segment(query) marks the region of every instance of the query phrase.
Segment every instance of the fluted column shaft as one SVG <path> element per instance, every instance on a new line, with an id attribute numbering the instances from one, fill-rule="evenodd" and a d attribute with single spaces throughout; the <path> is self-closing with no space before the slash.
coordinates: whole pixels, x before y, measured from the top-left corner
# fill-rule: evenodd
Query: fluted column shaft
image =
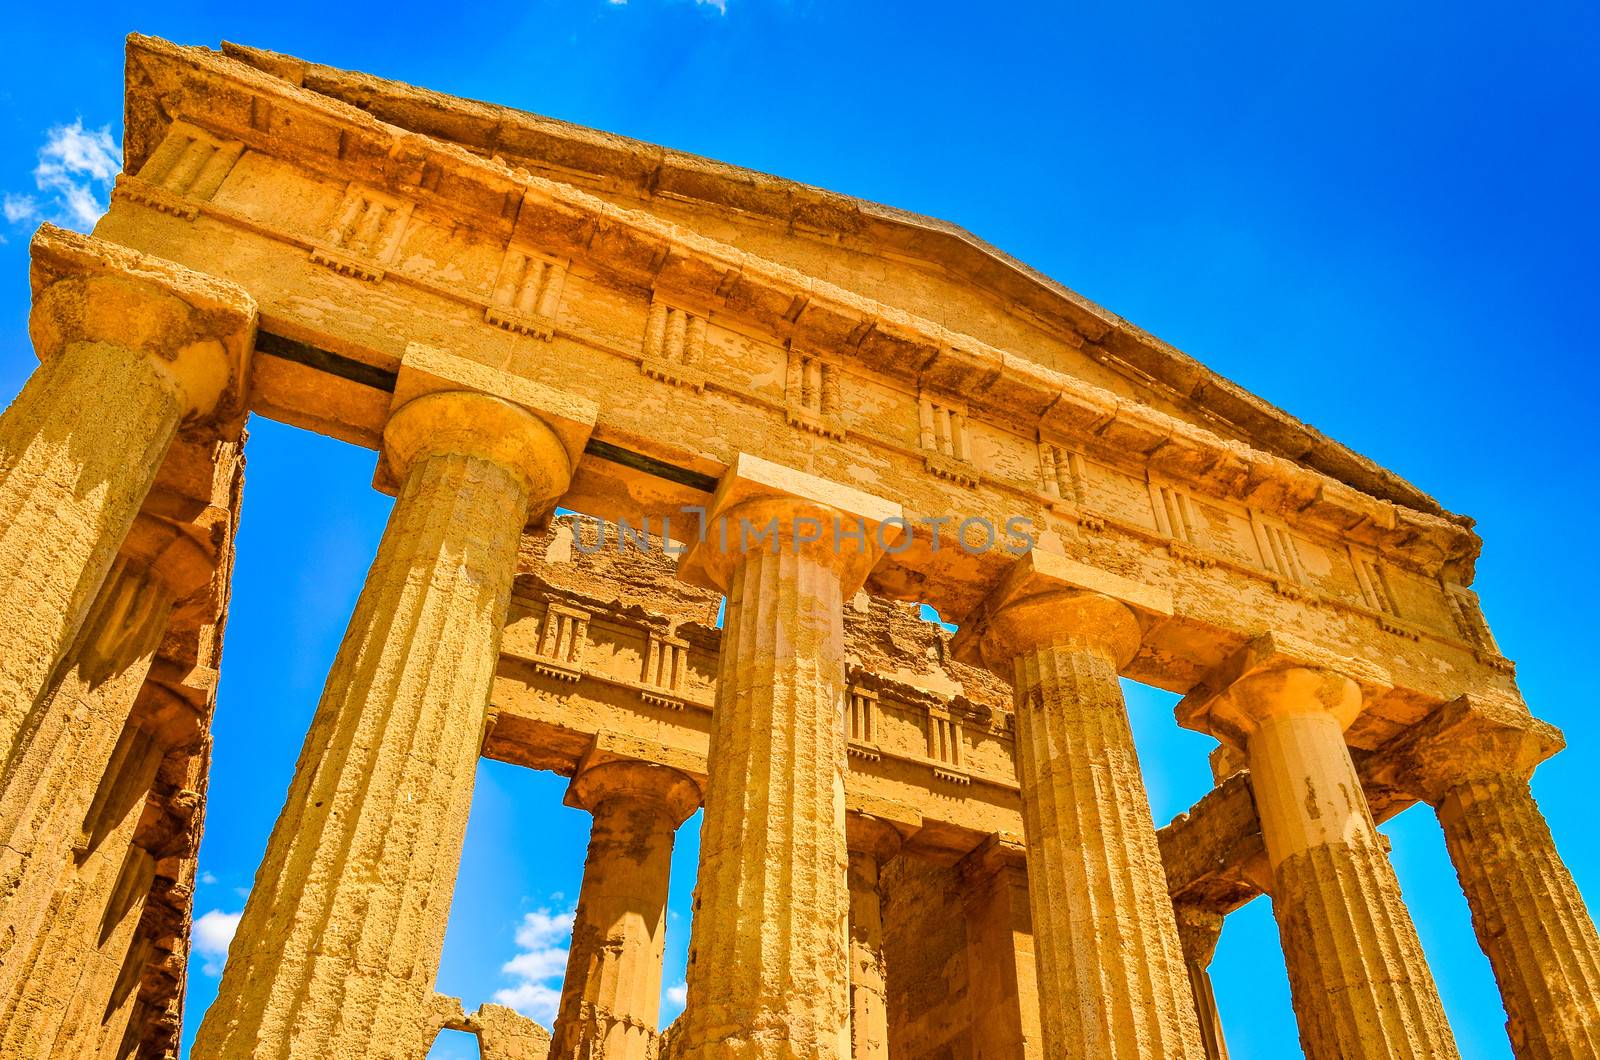
<path id="1" fill-rule="evenodd" d="M 892 535 L 884 533 L 887 519 L 903 520 L 900 508 L 862 491 L 739 453 L 718 484 L 703 537 L 679 562 L 679 577 L 725 593 L 726 610 L 709 744 L 699 870 L 688 968 L 686 1009 L 671 1031 L 673 1060 L 845 1060 L 850 1051 L 847 850 L 844 792 L 845 772 L 843 599 L 860 587 Z"/>
<path id="2" fill-rule="evenodd" d="M 847 818 L 850 972 L 849 992 L 852 1060 L 888 1060 L 887 972 L 884 945 L 882 866 L 899 852 L 904 837 L 891 821 L 868 813 L 854 813 Z"/>
<path id="3" fill-rule="evenodd" d="M 1508 1016 L 1507 1031 L 1518 1060 L 1572 1060 L 1600 1056 L 1600 938 L 1580 892 L 1560 856 L 1524 774 L 1482 772 L 1452 783 L 1437 808 L 1446 843 L 1471 911 L 1474 929 L 1494 971 Z"/>
<path id="4" fill-rule="evenodd" d="M 1036 549 L 1019 559 L 966 621 L 951 646 L 959 658 L 976 654 L 989 669 L 1012 680 L 1017 724 L 1015 745 L 1037 961 L 1044 1056 L 1090 1060 L 1156 1057 L 1196 1060 L 1204 1056 L 1153 821 L 1119 681 L 1119 671 L 1138 653 L 1142 640 L 1141 614 L 1171 613 L 1171 597 L 1144 585 L 1092 570 L 1056 553 Z"/>
<path id="5" fill-rule="evenodd" d="M 709 770 L 688 981 L 688 1003 L 675 1049 L 677 1059 L 845 1060 L 848 1055 L 847 857 L 844 803 L 845 746 L 841 714 L 845 682 L 840 574 L 822 556 L 782 549 L 776 555 L 760 549 L 740 556 L 730 574 L 708 761 Z"/>
<path id="6" fill-rule="evenodd" d="M 1014 655 L 1018 761 L 1047 1056 L 1082 1058 L 1204 1057 L 1155 832 L 1111 649 L 1065 631 L 1057 638 Z"/>
<path id="7" fill-rule="evenodd" d="M 429 1011 L 461 849 L 520 534 L 532 501 L 552 498 L 564 489 L 570 466 L 559 442 L 533 414 L 488 395 L 446 391 L 419 397 L 398 409 L 385 430 L 385 457 L 401 484 L 394 507 L 308 734 L 290 791 L 245 908 L 215 1002 L 199 1029 L 192 1054 L 204 1060 L 353 1057 L 411 1060 L 426 1053 L 435 1029 Z"/>
<path id="8" fill-rule="evenodd" d="M 1387 1058 L 1452 1058 L 1458 1055 L 1437 991 L 1391 865 L 1381 847 L 1342 733 L 1359 710 L 1361 695 L 1355 682 L 1327 671 L 1290 668 L 1245 678 L 1231 693 L 1248 719 L 1246 746 L 1256 804 L 1274 880 L 1272 898 L 1286 960 L 1302 1044 L 1310 1060 L 1357 1060 Z"/>
<path id="9" fill-rule="evenodd" d="M 52 672 L 78 632 L 184 418 L 210 415 L 237 386 L 254 326 L 254 303 L 232 286 L 100 241 L 44 226 L 33 241 L 35 295 L 30 330 L 42 363 L 0 421 L 0 759 L 10 759 Z"/>
<path id="10" fill-rule="evenodd" d="M 850 901 L 850 992 L 852 1060 L 886 1060 L 888 1053 L 888 1033 L 882 907 L 879 879 L 880 867 L 876 854 L 858 851 L 849 853 L 847 872 Z"/>
<path id="11" fill-rule="evenodd" d="M 0 753 L 10 754 L 51 672 L 82 624 L 151 485 L 183 415 L 184 402 L 176 384 L 143 352 L 104 344 L 77 343 L 40 367 L 0 421 L 0 629 L 4 629 L 4 650 L 0 650 Z"/>
<path id="12" fill-rule="evenodd" d="M 686 775 L 666 767 L 620 761 L 591 766 L 576 778 L 570 800 L 589 808 L 594 817 L 550 1055 L 553 1060 L 647 1060 L 654 1052 L 661 998 L 667 902 L 675 832 L 699 804 L 698 786 Z"/>
<path id="13" fill-rule="evenodd" d="M 1197 1014 L 1206 1060 L 1228 1060 L 1228 1053 L 1209 969 L 1223 924 L 1222 914 L 1188 903 L 1177 903 L 1175 908 L 1178 930 Z"/>

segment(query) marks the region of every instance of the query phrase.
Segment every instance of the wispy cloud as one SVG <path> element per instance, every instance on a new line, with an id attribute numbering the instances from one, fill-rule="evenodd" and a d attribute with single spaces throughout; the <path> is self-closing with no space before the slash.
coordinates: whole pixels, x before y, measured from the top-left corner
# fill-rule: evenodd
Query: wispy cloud
<path id="1" fill-rule="evenodd" d="M 666 987 L 663 992 L 663 1002 L 661 1016 L 661 1022 L 663 1026 L 669 1023 L 682 1012 L 686 1003 L 687 991 L 686 983 L 681 982 Z"/>
<path id="2" fill-rule="evenodd" d="M 727 0 L 694 0 L 695 6 L 708 6 L 714 8 L 721 14 L 726 15 L 726 6 Z M 610 6 L 626 6 L 630 0 L 605 0 Z"/>
<path id="3" fill-rule="evenodd" d="M 194 950 L 203 958 L 202 971 L 206 976 L 217 977 L 221 974 L 228 950 L 236 931 L 243 912 L 225 912 L 219 909 L 212 909 L 194 921 L 191 934 Z"/>
<path id="4" fill-rule="evenodd" d="M 557 912 L 547 908 L 525 914 L 515 933 L 516 955 L 502 966 L 501 973 L 514 979 L 514 985 L 495 992 L 494 1000 L 548 1027 L 552 1025 L 560 1000 L 561 983 L 565 972 L 574 911 Z"/>
<path id="5" fill-rule="evenodd" d="M 3 211 L 6 220 L 11 223 L 19 223 L 32 219 L 38 215 L 38 205 L 34 197 L 30 195 L 13 193 L 5 193 L 3 199 Z"/>
<path id="6" fill-rule="evenodd" d="M 110 186 L 120 168 L 120 148 L 112 137 L 108 126 L 86 130 L 80 117 L 68 125 L 56 125 L 47 130 L 33 174 L 37 194 L 6 192 L 0 202 L 0 210 L 9 224 L 23 224 L 49 220 L 85 232 L 106 212 Z"/>

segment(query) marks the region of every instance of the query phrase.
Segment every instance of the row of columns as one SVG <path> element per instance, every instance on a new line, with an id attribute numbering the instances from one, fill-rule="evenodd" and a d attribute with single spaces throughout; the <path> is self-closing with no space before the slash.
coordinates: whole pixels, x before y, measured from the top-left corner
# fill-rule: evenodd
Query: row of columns
<path id="1" fill-rule="evenodd" d="M 521 533 L 529 514 L 562 496 L 596 415 L 592 405 L 460 358 L 414 346 L 405 354 L 383 440 L 381 477 L 396 494 L 394 510 L 332 668 L 195 1057 L 419 1057 L 436 1029 L 434 985 Z M 159 526 L 134 534 L 145 495 L 180 426 L 240 408 L 256 312 L 235 287 L 98 241 L 46 228 L 35 241 L 33 337 L 44 363 L 0 423 L 0 596 L 6 609 L 0 668 L 5 946 L 0 986 L 34 974 L 40 938 L 59 939 L 51 911 L 87 818 L 62 793 L 88 768 L 108 777 L 134 704 L 105 673 L 138 673 L 184 585 L 186 545 Z M 723 591 L 728 602 L 710 747 L 687 1005 L 669 1044 L 674 1059 L 880 1056 L 886 1043 L 876 874 L 891 841 L 882 834 L 850 841 L 845 812 L 843 601 L 862 585 L 900 508 L 859 491 L 742 455 L 725 474 L 710 510 L 713 520 L 776 527 L 776 537 L 705 540 L 684 558 L 681 576 Z M 1217 1057 L 1222 1045 L 1195 1008 L 1197 945 L 1186 942 L 1170 900 L 1118 680 L 1151 617 L 1171 612 L 1160 593 L 1037 551 L 1021 561 L 965 626 L 957 648 L 1012 679 L 1043 1051 L 1048 1057 Z M 1182 711 L 1246 754 L 1272 869 L 1274 898 L 1306 1053 L 1315 1058 L 1455 1056 L 1455 1045 L 1342 737 L 1380 675 L 1274 635 L 1253 642 L 1191 694 Z M 1429 748 L 1416 749 L 1420 793 L 1435 804 L 1506 1000 L 1513 1043 L 1523 1057 L 1595 1055 L 1600 942 L 1516 768 L 1536 753 L 1513 720 L 1477 733 L 1489 749 L 1470 769 L 1428 774 Z M 665 872 L 673 832 L 703 793 L 642 767 L 610 762 L 583 771 L 572 793 L 596 818 L 556 1047 L 560 1055 L 643 1056 L 653 1043 Z M 38 1056 L 37 1012 L 0 1009 L 0 1035 Z M 96 878 L 137 888 L 121 848 Z M 860 535 L 809 539 L 799 525 L 859 524 Z"/>

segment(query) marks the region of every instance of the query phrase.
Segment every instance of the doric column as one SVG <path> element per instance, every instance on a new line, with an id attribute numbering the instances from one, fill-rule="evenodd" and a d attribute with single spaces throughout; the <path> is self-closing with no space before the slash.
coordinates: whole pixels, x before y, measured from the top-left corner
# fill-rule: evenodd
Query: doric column
<path id="1" fill-rule="evenodd" d="M 861 585 L 876 555 L 876 530 L 900 509 L 867 494 L 740 454 L 723 478 L 710 510 L 707 537 L 680 562 L 681 578 L 722 589 L 727 599 L 709 751 L 696 904 L 687 977 L 687 1007 L 674 1032 L 674 1060 L 844 1060 L 849 1054 L 848 892 L 844 794 L 845 748 L 843 721 L 845 685 L 842 602 Z"/>
<path id="2" fill-rule="evenodd" d="M 972 1022 L 973 1060 L 1040 1060 L 1044 1057 L 1036 954 L 1029 895 L 1026 852 L 1019 836 L 1005 833 L 990 836 L 957 865 L 965 916 L 968 996 Z"/>
<path id="3" fill-rule="evenodd" d="M 1304 1049 L 1311 1060 L 1454 1058 L 1458 1052 L 1394 873 L 1381 845 L 1342 734 L 1362 708 L 1363 690 L 1386 686 L 1388 678 L 1369 664 L 1337 658 L 1280 634 L 1269 634 L 1249 643 L 1178 706 L 1185 724 L 1201 728 L 1247 751 L 1255 801 L 1274 878 L 1272 895 Z"/>
<path id="4" fill-rule="evenodd" d="M 1139 648 L 1141 631 L 1135 611 L 1170 614 L 1170 599 L 1151 589 L 1035 549 L 1021 560 L 958 633 L 957 651 L 1013 678 L 1017 727 L 1016 748 L 1037 952 L 1045 1055 L 1054 1058 L 1197 1058 L 1204 1057 L 1151 814 L 1117 674 Z"/>
<path id="5" fill-rule="evenodd" d="M 1467 696 L 1443 706 L 1409 732 L 1396 758 L 1403 763 L 1397 780 L 1401 786 L 1434 806 L 1471 913 L 1475 932 L 1496 976 L 1508 1017 L 1507 1031 L 1518 1060 L 1556 1060 L 1600 1056 L 1600 939 L 1583 898 L 1560 856 L 1528 784 L 1534 768 L 1564 745 L 1559 730 L 1528 715 L 1521 706 Z"/>
<path id="6" fill-rule="evenodd" d="M 881 884 L 880 877 L 882 866 L 899 852 L 903 839 L 898 829 L 887 820 L 863 814 L 852 814 L 847 818 L 850 960 L 850 992 L 851 1060 L 888 1060 L 888 1025 Z"/>
<path id="7" fill-rule="evenodd" d="M 80 628 L 182 422 L 238 411 L 248 352 L 253 342 L 255 307 L 248 295 L 233 285 L 102 241 L 45 225 L 33 239 L 31 338 L 42 363 L 0 421 L 0 759 L 11 755 L 52 672 Z"/>
<path id="8" fill-rule="evenodd" d="M 1204 1053 L 1206 1060 L 1227 1060 L 1228 1054 L 1209 969 L 1223 925 L 1223 914 L 1190 902 L 1180 902 L 1173 905 L 1191 991 L 1194 998 Z"/>
<path id="9" fill-rule="evenodd" d="M 520 535 L 531 508 L 561 495 L 594 420 L 594 407 L 472 363 L 414 346 L 405 355 L 384 440 L 383 464 L 399 487 L 392 514 L 324 689 L 286 801 L 251 891 L 215 1001 L 199 1029 L 192 1054 L 200 1060 L 345 1057 L 409 1060 L 425 1054 L 431 1042 L 430 1005 L 467 819 Z"/>
<path id="10" fill-rule="evenodd" d="M 49 1054 L 34 1027 L 39 1009 L 62 1005 L 74 991 L 61 989 L 73 968 L 102 946 L 98 917 L 60 921 L 64 886 L 84 892 L 71 901 L 104 910 L 115 876 L 85 867 L 84 859 L 121 864 L 129 838 L 116 830 L 103 837 L 90 819 L 98 788 L 117 787 L 112 778 L 127 768 L 115 757 L 175 603 L 206 584 L 212 570 L 208 551 L 176 525 L 141 514 L 68 653 L 52 690 L 32 711 L 13 758 L 0 773 L 0 937 L 0 1052 L 7 1046 L 41 1057 Z"/>
<path id="11" fill-rule="evenodd" d="M 654 1054 L 661 997 L 667 903 L 672 851 L 677 828 L 700 806 L 700 789 L 692 777 L 668 767 L 639 761 L 613 760 L 586 765 L 573 780 L 567 802 L 590 811 L 593 821 L 559 1009 L 550 1050 L 551 1060 L 646 1060 Z"/>

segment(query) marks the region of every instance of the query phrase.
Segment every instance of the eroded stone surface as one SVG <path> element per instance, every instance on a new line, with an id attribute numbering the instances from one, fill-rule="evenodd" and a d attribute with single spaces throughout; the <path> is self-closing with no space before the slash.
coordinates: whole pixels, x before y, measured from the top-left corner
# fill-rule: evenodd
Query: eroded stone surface
<path id="1" fill-rule="evenodd" d="M 510 1010 L 439 999 L 432 986 L 479 753 L 565 774 L 595 822 L 555 1051 L 563 1057 L 996 1058 L 1225 1055 L 1205 967 L 1223 913 L 1266 891 L 1278 912 L 1307 1051 L 1314 1056 L 1453 1056 L 1448 1028 L 1373 823 L 1421 799 L 1434 804 L 1505 999 L 1518 1057 L 1589 1056 L 1600 1015 L 1600 941 L 1527 789 L 1528 773 L 1560 740 L 1529 717 L 1470 587 L 1479 541 L 1466 518 L 1147 335 L 948 225 L 624 139 L 237 46 L 218 53 L 129 39 L 127 167 L 94 238 L 45 229 L 34 243 L 32 336 L 43 362 L 0 426 L 0 1052 L 43 1057 L 174 1055 L 246 410 L 381 450 L 375 485 L 399 499 L 328 686 L 196 1056 L 417 1057 L 442 1026 L 477 1034 L 485 1058 L 543 1059 L 551 1037 Z M 1120 675 L 1189 693 L 1178 720 L 1222 739 L 1213 793 L 1155 837 L 1117 684 Z M 663 897 L 673 831 L 703 787 L 707 809 L 687 1013 L 656 1039 Z M 684 505 L 753 517 L 857 515 L 873 546 L 711 550 Z M 694 545 L 678 573 L 661 555 L 591 554 L 584 527 L 541 527 L 556 502 Z M 982 513 L 1037 550 L 959 548 L 963 517 Z M 923 601 L 964 627 L 956 641 L 915 616 Z"/>

